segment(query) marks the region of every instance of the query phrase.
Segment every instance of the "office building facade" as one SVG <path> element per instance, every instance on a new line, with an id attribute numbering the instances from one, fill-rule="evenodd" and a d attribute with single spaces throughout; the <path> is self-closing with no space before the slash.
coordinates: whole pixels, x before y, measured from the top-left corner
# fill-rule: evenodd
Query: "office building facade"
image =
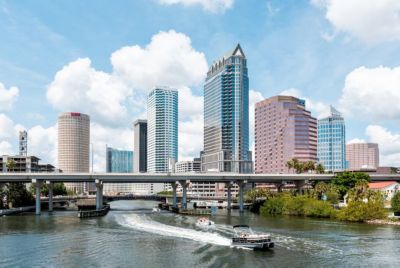
<path id="1" fill-rule="evenodd" d="M 348 169 L 352 171 L 365 170 L 376 170 L 379 166 L 379 147 L 377 143 L 354 143 L 346 145 L 346 159 L 348 162 Z"/>
<path id="2" fill-rule="evenodd" d="M 286 165 L 287 161 L 296 158 L 301 162 L 312 161 L 317 162 L 317 120 L 311 116 L 311 113 L 305 109 L 305 101 L 291 96 L 275 96 L 257 103 L 255 109 L 255 173 L 282 173 L 293 172 L 293 170 L 289 170 Z"/>
<path id="3" fill-rule="evenodd" d="M 174 89 L 163 87 L 159 87 L 152 90 L 148 96 L 147 113 L 148 113 L 147 132 L 147 171 L 151 173 L 168 172 L 170 164 L 170 159 L 177 161 L 178 157 L 178 91 Z"/>
<path id="4" fill-rule="evenodd" d="M 201 159 L 203 172 L 225 172 L 248 173 L 252 173 L 252 157 L 249 148 L 249 82 L 246 58 L 239 44 L 231 51 L 212 64 L 208 71 L 204 87 L 204 152 Z"/>
<path id="5" fill-rule="evenodd" d="M 67 112 L 65 113 L 61 113 L 58 118 L 58 167 L 64 173 L 89 172 L 89 167 L 90 133 L 90 117 L 85 114 L 73 112 Z M 77 193 L 88 192 L 92 186 L 87 183 L 66 183 L 65 185 L 67 189 Z"/>
<path id="6" fill-rule="evenodd" d="M 139 119 L 134 122 L 134 153 L 135 151 L 134 158 L 134 172 L 147 172 L 147 120 L 143 120 Z"/>
<path id="7" fill-rule="evenodd" d="M 344 119 L 341 114 L 341 113 L 331 106 L 331 113 L 328 117 L 318 120 L 318 140 L 317 153 L 319 162 L 323 165 L 326 171 L 342 171 L 346 169 L 346 148 L 345 125 Z"/>

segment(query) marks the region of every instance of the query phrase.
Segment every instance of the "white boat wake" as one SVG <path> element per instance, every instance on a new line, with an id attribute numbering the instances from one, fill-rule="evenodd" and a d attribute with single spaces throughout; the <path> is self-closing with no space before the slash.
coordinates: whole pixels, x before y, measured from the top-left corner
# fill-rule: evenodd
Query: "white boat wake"
<path id="1" fill-rule="evenodd" d="M 126 227 L 159 235 L 172 237 L 176 237 L 193 240 L 199 242 L 217 245 L 224 246 L 231 246 L 231 240 L 216 233 L 205 232 L 168 225 L 157 222 L 152 220 L 145 216 L 141 216 L 133 214 L 129 215 L 124 215 L 117 219 L 118 223 Z"/>

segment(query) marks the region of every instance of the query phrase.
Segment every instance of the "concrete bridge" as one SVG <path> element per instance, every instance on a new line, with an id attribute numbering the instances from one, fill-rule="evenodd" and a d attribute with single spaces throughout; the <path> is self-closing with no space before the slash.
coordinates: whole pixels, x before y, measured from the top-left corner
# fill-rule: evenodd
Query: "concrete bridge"
<path id="1" fill-rule="evenodd" d="M 187 199 L 187 188 L 190 182 L 200 182 L 225 183 L 227 190 L 227 195 L 228 209 L 231 209 L 231 189 L 234 183 L 239 186 L 239 197 L 240 211 L 244 210 L 243 201 L 244 188 L 247 183 L 275 183 L 282 186 L 286 181 L 290 181 L 294 182 L 297 188 L 301 188 L 306 182 L 317 181 L 331 181 L 336 174 L 247 174 L 225 173 L 0 173 L 0 183 L 13 182 L 22 182 L 35 184 L 36 198 L 36 214 L 40 215 L 41 211 L 40 204 L 40 187 L 42 183 L 47 183 L 49 191 L 49 210 L 53 210 L 53 183 L 58 182 L 91 182 L 96 184 L 96 209 L 100 210 L 102 206 L 103 194 L 103 183 L 171 183 L 173 191 L 173 206 L 177 207 L 177 197 L 176 190 L 179 183 L 182 187 L 182 206 L 186 209 Z M 400 174 L 370 174 L 371 181 L 396 181 L 400 182 Z"/>

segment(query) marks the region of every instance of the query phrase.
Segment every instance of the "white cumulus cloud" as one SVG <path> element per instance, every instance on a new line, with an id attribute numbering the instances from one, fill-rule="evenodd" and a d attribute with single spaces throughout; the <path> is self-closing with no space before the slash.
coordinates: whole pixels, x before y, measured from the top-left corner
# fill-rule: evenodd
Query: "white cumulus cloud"
<path id="1" fill-rule="evenodd" d="M 180 4 L 186 6 L 196 6 L 196 5 L 200 6 L 205 10 L 215 13 L 220 12 L 222 12 L 232 7 L 234 3 L 234 0 L 159 0 L 159 3 L 166 5 L 171 5 Z"/>
<path id="2" fill-rule="evenodd" d="M 366 129 L 366 136 L 368 137 L 368 141 L 371 142 L 378 143 L 380 152 L 380 165 L 383 166 L 396 166 L 396 167 L 400 166 L 400 134 L 392 132 L 386 128 L 379 125 L 369 125 Z"/>
<path id="3" fill-rule="evenodd" d="M 373 68 L 359 67 L 351 72 L 346 76 L 344 88 L 340 100 L 341 107 L 344 112 L 349 115 L 357 115 L 358 118 L 371 118 L 377 120 L 400 119 L 400 67 L 393 68 L 381 67 Z"/>
<path id="4" fill-rule="evenodd" d="M 131 95 L 131 89 L 129 88 L 116 77 L 107 73 L 95 70 L 91 65 L 90 59 L 86 58 L 80 58 L 63 67 L 55 76 L 53 82 L 48 86 L 47 97 L 48 101 L 59 111 L 75 111 L 87 113 L 95 120 L 112 124 L 127 118 L 127 110 L 125 103 L 126 99 Z"/>
<path id="5" fill-rule="evenodd" d="M 333 25 L 335 32 L 343 32 L 369 43 L 374 43 L 387 41 L 400 40 L 400 1 L 396 0 L 310 0 L 311 4 L 320 8 L 325 9 L 326 13 L 325 15 L 327 20 Z"/>
<path id="6" fill-rule="evenodd" d="M 15 86 L 11 87 L 8 89 L 3 85 L 5 84 L 0 83 L 0 111 L 7 111 L 11 110 L 13 105 L 16 101 L 18 97 L 19 93 L 19 89 L 16 87 Z"/>

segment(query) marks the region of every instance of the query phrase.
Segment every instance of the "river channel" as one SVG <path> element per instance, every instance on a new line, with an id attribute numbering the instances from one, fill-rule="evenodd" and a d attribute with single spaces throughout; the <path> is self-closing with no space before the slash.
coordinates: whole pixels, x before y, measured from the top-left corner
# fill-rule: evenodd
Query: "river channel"
<path id="1" fill-rule="evenodd" d="M 156 203 L 149 201 L 116 201 L 111 204 L 112 210 L 104 218 L 78 219 L 76 211 L 60 211 L 49 214 L 45 212 L 40 216 L 29 214 L 0 218 L 0 267 L 178 267 L 336 267 L 351 266 L 400 267 L 400 226 L 394 226 L 357 224 L 307 218 L 285 217 L 262 217 L 247 211 L 241 215 L 236 209 L 229 213 L 225 210 L 219 210 L 216 215 L 210 218 L 216 223 L 214 228 L 207 230 L 196 227 L 196 217 L 183 216 L 165 212 L 151 212 Z M 276 244 L 275 249 L 268 251 L 256 251 L 230 247 L 230 239 L 233 235 L 232 224 L 248 224 L 256 231 L 270 233 Z"/>

